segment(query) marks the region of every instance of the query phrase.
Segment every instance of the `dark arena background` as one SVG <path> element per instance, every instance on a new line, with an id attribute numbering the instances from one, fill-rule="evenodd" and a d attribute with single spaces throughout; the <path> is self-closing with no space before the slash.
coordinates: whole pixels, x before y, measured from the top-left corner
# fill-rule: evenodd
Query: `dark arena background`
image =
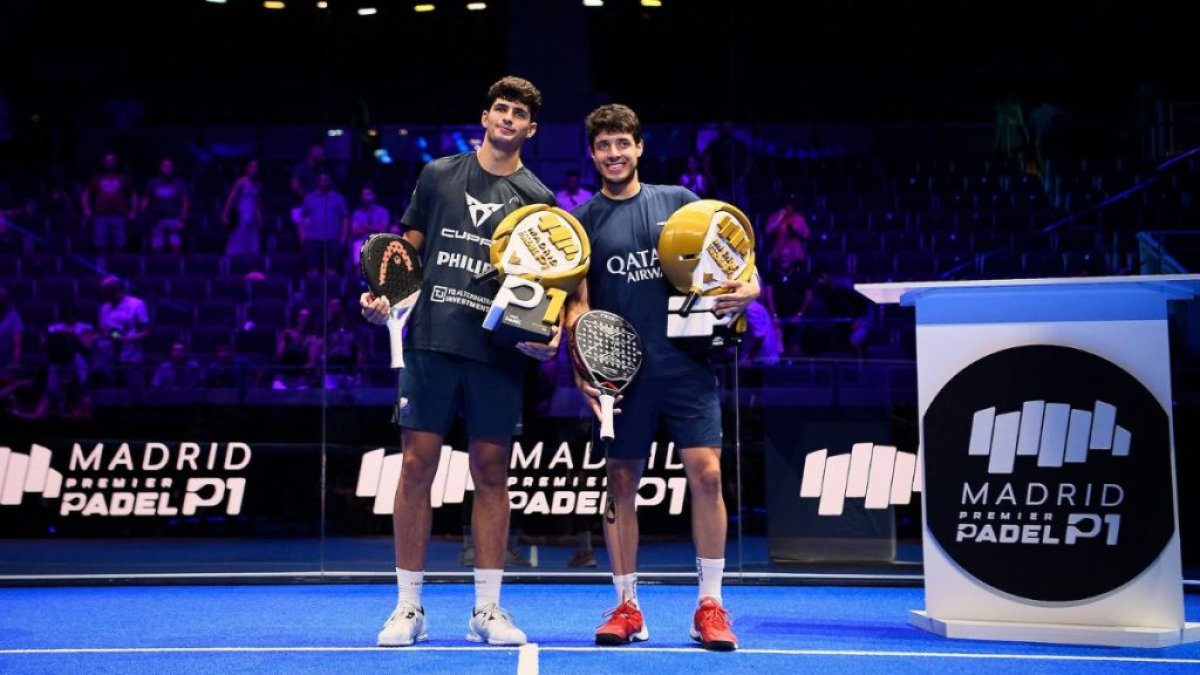
<path id="1" fill-rule="evenodd" d="M 924 541 L 918 317 L 912 306 L 871 303 L 854 284 L 1036 279 L 1065 281 L 1165 274 L 1192 289 L 1168 304 L 1165 350 L 1129 340 L 1120 349 L 1169 363 L 1169 385 L 1139 399 L 1086 367 L 1062 373 L 1079 381 L 1040 401 L 1026 387 L 993 413 L 1038 402 L 1095 414 L 1090 470 L 1021 482 L 1020 507 L 1106 506 L 1141 499 L 1119 536 L 1152 529 L 1163 556 L 1098 548 L 1071 560 L 1079 576 L 1138 585 L 1138 570 L 1180 557 L 1185 619 L 1200 621 L 1200 323 L 1196 291 L 1200 262 L 1200 78 L 1195 77 L 1194 26 L 1182 6 L 1121 0 L 999 1 L 446 0 L 6 0 L 0 4 L 0 661 L 0 672 L 320 672 L 395 669 L 413 672 L 651 671 L 988 672 L 999 666 L 1059 672 L 1182 672 L 1200 665 L 1196 644 L 1155 648 L 1070 645 L 1029 632 L 1008 641 L 952 640 L 910 626 L 909 611 L 926 607 L 926 552 L 947 543 Z M 474 552 L 466 438 L 461 423 L 448 435 L 432 490 L 433 524 L 425 593 L 431 641 L 410 649 L 377 649 L 374 638 L 393 604 L 392 501 L 401 470 L 388 333 L 359 317 L 358 242 L 370 232 L 398 231 L 421 168 L 435 158 L 479 148 L 487 86 L 509 73 L 534 81 L 545 100 L 522 160 L 563 202 L 599 188 L 582 120 L 598 104 L 627 103 L 644 122 L 641 182 L 689 186 L 702 197 L 738 204 L 754 225 L 763 290 L 752 332 L 713 353 L 723 410 L 722 483 L 729 516 L 724 597 L 741 644 L 733 655 L 708 654 L 687 639 L 697 580 L 686 477 L 677 449 L 660 429 L 639 491 L 641 596 L 655 636 L 633 647 L 596 648 L 591 635 L 614 594 L 601 525 L 606 486 L 603 451 L 589 446 L 592 417 L 574 383 L 567 349 L 527 374 L 522 420 L 508 471 L 512 518 L 503 597 L 531 641 L 524 648 L 481 648 L 460 640 L 470 601 Z M 1065 520 L 1012 534 L 1000 524 L 1030 515 L 962 480 L 949 502 L 986 511 L 958 529 L 957 545 L 1027 581 L 1057 557 L 1022 558 L 1023 551 L 1057 544 Z M 308 173 L 327 170 L 356 222 L 331 239 L 301 238 Z M 145 301 L 144 328 L 134 341 L 112 333 L 104 307 L 116 292 Z M 1157 476 L 1137 487 L 1116 446 L 1095 444 L 1099 419 L 1112 404 L 1129 459 Z M 959 383 L 981 410 L 991 398 Z M 1030 477 L 1020 456 L 1010 486 Z M 1152 412 L 1135 419 L 1124 395 Z M 1148 464 L 1150 438 L 1164 451 Z"/>

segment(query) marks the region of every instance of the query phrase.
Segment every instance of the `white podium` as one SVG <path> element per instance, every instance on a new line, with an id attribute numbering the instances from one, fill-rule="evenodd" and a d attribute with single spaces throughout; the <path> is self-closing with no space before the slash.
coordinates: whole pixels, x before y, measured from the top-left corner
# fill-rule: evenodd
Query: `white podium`
<path id="1" fill-rule="evenodd" d="M 1193 298 L 1200 290 L 1200 275 L 1148 276 L 861 284 L 855 289 L 876 302 L 915 306 L 921 453 L 925 610 L 911 612 L 910 623 L 945 637 L 1096 645 L 1162 647 L 1200 639 L 1200 624 L 1185 622 L 1175 484 L 1167 323 L 1168 301 Z"/>

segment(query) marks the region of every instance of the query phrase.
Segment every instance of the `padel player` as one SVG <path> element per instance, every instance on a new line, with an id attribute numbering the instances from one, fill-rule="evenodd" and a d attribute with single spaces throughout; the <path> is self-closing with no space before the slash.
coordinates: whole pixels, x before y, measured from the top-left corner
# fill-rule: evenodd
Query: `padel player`
<path id="1" fill-rule="evenodd" d="M 398 603 L 377 638 L 380 646 L 406 646 L 426 639 L 426 621 L 421 596 L 432 518 L 430 496 L 443 441 L 460 410 L 464 419 L 469 440 L 470 472 L 475 488 L 472 523 L 475 540 L 475 604 L 466 638 L 495 645 L 524 645 L 526 637 L 499 603 L 510 511 L 506 480 L 512 439 L 521 411 L 523 374 L 529 362 L 508 350 L 494 347 L 481 322 L 499 286 L 495 278 L 479 278 L 490 269 L 489 250 L 493 230 L 507 214 L 527 204 L 555 204 L 553 194 L 521 161 L 521 147 L 537 130 L 536 118 L 542 95 L 529 81 L 508 76 L 490 86 L 482 119 L 485 137 L 479 150 L 441 158 L 424 166 L 403 220 L 405 236 L 422 254 L 424 273 L 420 297 L 413 309 L 404 345 L 406 367 L 401 370 L 394 421 L 402 428 L 403 465 L 393 515 Z M 365 318 L 378 325 L 386 322 L 389 302 L 365 292 L 360 300 Z M 520 343 L 516 349 L 540 361 L 554 356 L 558 334 L 549 345 Z"/>
<path id="2" fill-rule="evenodd" d="M 601 192 L 572 212 L 586 228 L 592 247 L 592 264 L 586 280 L 568 302 L 566 325 L 588 309 L 605 309 L 626 318 L 640 334 L 645 351 L 641 370 L 623 396 L 622 413 L 614 418 L 615 436 L 608 453 L 607 469 L 610 516 L 605 518 L 604 530 L 619 603 L 595 634 L 597 644 L 621 644 L 648 639 L 649 633 L 638 599 L 636 568 L 638 528 L 635 506 L 637 490 L 659 419 L 664 420 L 675 447 L 680 449 L 690 492 L 693 536 L 697 554 L 699 594 L 690 635 L 707 649 L 735 650 L 737 643 L 721 600 L 727 523 L 720 470 L 721 432 L 718 384 L 707 363 L 707 351 L 689 352 L 667 337 L 667 305 L 672 289 L 659 267 L 657 244 L 664 224 L 676 209 L 699 198 L 684 187 L 640 184 L 637 169 L 643 146 L 640 122 L 632 109 L 622 105 L 604 105 L 589 113 L 585 123 L 591 156 L 601 181 Z M 760 294 L 757 282 L 727 282 L 728 292 L 716 298 L 716 313 L 740 312 Z M 597 414 L 599 390 L 575 378 Z"/>

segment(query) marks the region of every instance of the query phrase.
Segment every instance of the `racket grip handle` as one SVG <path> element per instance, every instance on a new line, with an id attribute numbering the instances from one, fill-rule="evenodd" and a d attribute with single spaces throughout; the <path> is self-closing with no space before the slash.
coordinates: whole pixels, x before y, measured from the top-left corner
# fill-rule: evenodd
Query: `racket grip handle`
<path id="1" fill-rule="evenodd" d="M 388 318 L 386 325 L 389 331 L 391 360 L 391 368 L 398 369 L 404 367 L 403 348 L 403 329 L 405 322 L 402 318 L 393 317 Z"/>
<path id="2" fill-rule="evenodd" d="M 601 409 L 601 425 L 600 436 L 601 440 L 609 441 L 615 437 L 613 420 L 614 414 L 613 410 L 615 399 L 611 394 L 601 394 L 599 398 Z"/>

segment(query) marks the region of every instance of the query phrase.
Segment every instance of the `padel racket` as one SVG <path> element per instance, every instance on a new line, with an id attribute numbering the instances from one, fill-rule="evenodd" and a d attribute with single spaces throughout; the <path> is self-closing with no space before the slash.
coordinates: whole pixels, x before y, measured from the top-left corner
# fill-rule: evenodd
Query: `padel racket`
<path id="1" fill-rule="evenodd" d="M 643 359 L 643 347 L 639 335 L 629 322 L 616 314 L 601 310 L 591 310 L 580 315 L 569 332 L 571 352 L 576 369 L 587 381 L 600 390 L 601 420 L 600 439 L 607 441 L 614 439 L 613 420 L 613 407 L 616 395 L 626 388 L 638 372 Z"/>
<path id="2" fill-rule="evenodd" d="M 387 323 L 390 335 L 391 355 L 391 368 L 404 368 L 402 344 L 403 330 L 419 295 L 422 279 L 422 266 L 419 254 L 410 242 L 398 235 L 388 233 L 371 235 L 362 245 L 359 257 L 362 274 L 372 294 L 386 298 L 390 305 L 389 316 Z"/>

